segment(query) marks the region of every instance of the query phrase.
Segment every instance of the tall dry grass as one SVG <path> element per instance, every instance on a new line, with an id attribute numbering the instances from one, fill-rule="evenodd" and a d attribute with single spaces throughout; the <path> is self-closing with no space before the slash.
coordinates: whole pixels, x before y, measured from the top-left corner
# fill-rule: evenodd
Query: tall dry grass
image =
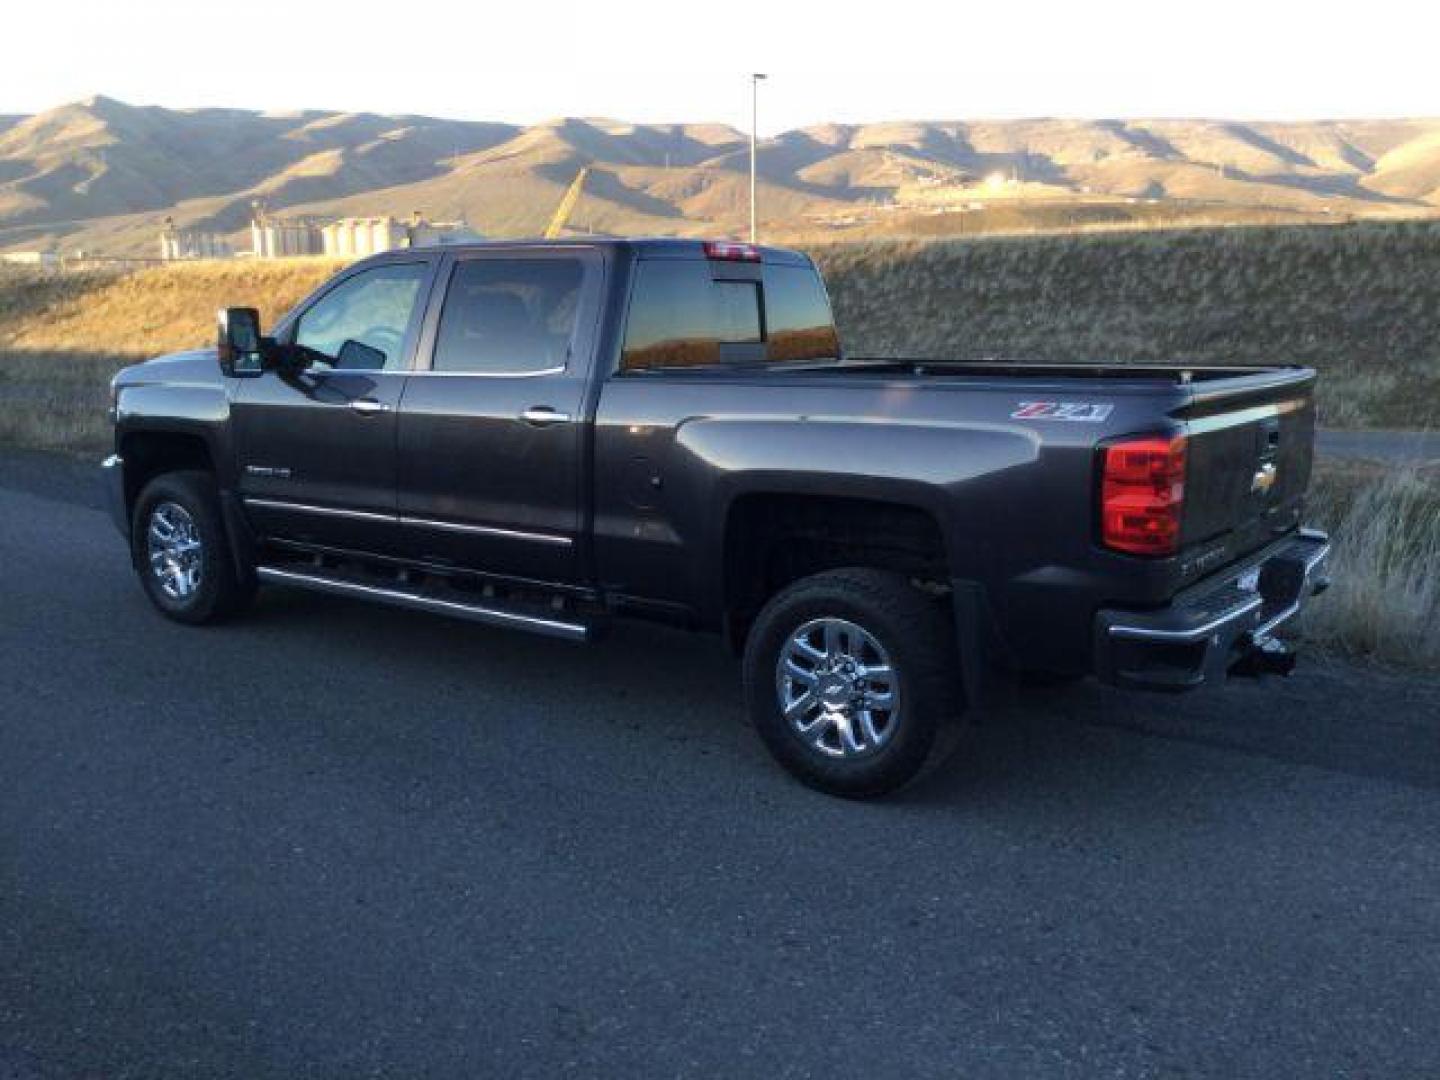
<path id="1" fill-rule="evenodd" d="M 216 310 L 229 305 L 259 307 L 263 322 L 268 326 L 344 264 L 332 259 L 306 258 L 258 262 L 235 260 L 171 264 L 127 272 L 14 271 L 0 275 L 0 350 L 57 353 L 110 353 L 124 357 L 146 357 L 210 343 L 214 338 Z"/>
<path id="2" fill-rule="evenodd" d="M 274 262 L 204 262 L 169 265 L 128 272 L 109 270 L 63 271 L 0 267 L 0 443 L 86 453 L 99 452 L 109 444 L 110 432 L 105 413 L 108 381 L 120 367 L 159 354 L 212 342 L 216 309 L 233 305 L 257 306 L 268 326 L 342 265 L 329 259 L 299 259 Z"/>
<path id="3" fill-rule="evenodd" d="M 1313 518 L 1332 532 L 1332 587 L 1309 607 L 1302 622 L 1305 636 L 1344 653 L 1432 669 L 1440 666 L 1440 471 L 1409 468 L 1387 472 L 1370 467 L 1335 468 L 1318 474 L 1312 502 Z"/>
<path id="4" fill-rule="evenodd" d="M 826 274 L 845 346 L 853 355 L 918 355 L 966 359 L 1009 357 L 1035 360 L 1262 364 L 1305 363 L 1319 368 L 1321 420 L 1331 427 L 1434 427 L 1440 419 L 1440 222 L 1336 226 L 1292 226 L 821 245 L 812 249 Z M 0 270 L 0 393 L 16 372 L 12 357 L 115 356 L 115 364 L 210 341 L 216 308 L 234 303 L 258 306 L 269 324 L 335 270 L 338 264 L 321 258 L 269 262 L 236 261 L 171 265 L 127 273 Z"/>
<path id="5" fill-rule="evenodd" d="M 0 444 L 77 453 L 97 454 L 109 447 L 112 437 L 106 413 L 108 381 L 116 370 L 127 361 L 113 355 L 72 352 L 0 352 Z"/>
<path id="6" fill-rule="evenodd" d="M 1095 361 L 1207 364 L 1308 363 L 1322 372 L 1319 394 L 1322 423 L 1332 426 L 1432 427 L 1440 422 L 1440 223 L 1403 223 L 973 239 L 959 242 L 834 244 L 813 249 L 827 277 L 845 345 L 853 355 L 915 355 L 963 359 L 1022 358 L 1048 362 Z"/>

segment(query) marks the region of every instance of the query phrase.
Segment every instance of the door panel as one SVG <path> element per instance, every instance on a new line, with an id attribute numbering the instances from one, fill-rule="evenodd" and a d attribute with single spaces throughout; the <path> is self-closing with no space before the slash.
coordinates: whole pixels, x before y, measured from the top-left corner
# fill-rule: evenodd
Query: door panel
<path id="1" fill-rule="evenodd" d="M 396 435 L 398 410 L 415 352 L 424 304 L 438 259 L 433 256 L 384 262 L 341 275 L 278 331 L 281 340 L 302 350 L 310 365 L 304 369 L 273 370 L 240 383 L 232 411 L 240 494 L 260 536 L 360 551 L 392 554 L 398 550 Z"/>
<path id="2" fill-rule="evenodd" d="M 271 373 L 243 382 L 231 416 L 239 454 L 239 489 L 253 524 L 261 535 L 362 551 L 392 552 L 396 544 L 396 418 L 406 376 L 403 372 L 354 372 L 312 371 L 283 375 Z"/>
<path id="3" fill-rule="evenodd" d="M 401 406 L 398 429 L 399 505 L 405 549 L 411 557 L 504 575 L 558 583 L 574 583 L 580 579 L 583 414 L 603 266 L 596 253 L 577 249 L 488 253 L 454 260 L 437 324 L 427 336 L 429 367 L 412 375 Z"/>
<path id="4" fill-rule="evenodd" d="M 578 461 L 582 381 L 570 379 L 499 379 L 416 376 L 406 394 L 400 421 L 400 512 L 405 520 L 406 546 L 415 557 L 498 573 L 551 581 L 572 580 L 579 519 Z M 519 420 L 523 411 L 540 402 L 572 418 L 534 427 Z"/>

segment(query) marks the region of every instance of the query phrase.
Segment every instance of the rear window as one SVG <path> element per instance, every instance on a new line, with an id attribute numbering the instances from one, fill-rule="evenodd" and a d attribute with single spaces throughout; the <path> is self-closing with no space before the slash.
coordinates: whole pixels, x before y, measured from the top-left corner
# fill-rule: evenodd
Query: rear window
<path id="1" fill-rule="evenodd" d="M 715 365 L 731 359 L 783 361 L 837 357 L 838 345 L 825 295 L 816 274 L 805 266 L 764 266 L 763 281 L 714 280 L 709 262 L 697 260 L 650 260 L 638 264 L 621 366 L 622 370 Z"/>
<path id="2" fill-rule="evenodd" d="M 767 360 L 777 362 L 807 360 L 831 360 L 839 358 L 839 343 L 827 297 L 818 274 L 808 267 L 775 265 L 764 267 L 765 308 L 767 324 Z"/>
<path id="3" fill-rule="evenodd" d="M 584 268 L 579 258 L 483 258 L 461 261 L 455 268 L 443 306 L 433 360 L 434 371 L 488 374 L 526 374 L 564 367 L 576 321 Z"/>

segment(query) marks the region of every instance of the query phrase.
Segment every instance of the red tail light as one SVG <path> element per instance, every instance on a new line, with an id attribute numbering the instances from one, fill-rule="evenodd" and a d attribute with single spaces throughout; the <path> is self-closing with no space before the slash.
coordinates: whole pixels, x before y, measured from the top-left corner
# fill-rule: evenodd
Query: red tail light
<path id="1" fill-rule="evenodd" d="M 704 251 L 707 258 L 728 261 L 761 262 L 761 254 L 758 248 L 752 245 L 742 243 L 726 241 L 709 241 L 704 244 Z"/>
<path id="2" fill-rule="evenodd" d="M 1174 554 L 1179 549 L 1186 466 L 1186 437 L 1151 436 L 1118 442 L 1105 447 L 1101 496 L 1101 538 L 1106 547 L 1133 554 L 1162 556 Z"/>

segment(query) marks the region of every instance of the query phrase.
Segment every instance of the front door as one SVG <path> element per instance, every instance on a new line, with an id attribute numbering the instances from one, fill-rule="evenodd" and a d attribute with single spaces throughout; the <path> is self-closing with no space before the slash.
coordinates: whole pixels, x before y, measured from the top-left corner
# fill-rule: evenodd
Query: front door
<path id="1" fill-rule="evenodd" d="M 415 559 L 554 584 L 580 580 L 582 530 L 581 487 L 585 393 L 597 322 L 603 263 L 596 251 L 579 249 L 498 251 L 457 257 L 450 263 L 444 299 L 434 326 L 427 329 L 428 352 L 409 381 L 399 416 L 399 510 L 406 551 Z"/>
<path id="2" fill-rule="evenodd" d="M 385 554 L 395 552 L 398 538 L 396 499 L 396 445 L 397 415 L 414 349 L 433 260 L 422 259 L 371 266 L 339 279 L 281 330 L 280 338 L 303 349 L 308 362 L 305 367 L 271 372 L 241 382 L 232 410 L 240 492 L 252 523 L 262 537 L 323 547 Z"/>

